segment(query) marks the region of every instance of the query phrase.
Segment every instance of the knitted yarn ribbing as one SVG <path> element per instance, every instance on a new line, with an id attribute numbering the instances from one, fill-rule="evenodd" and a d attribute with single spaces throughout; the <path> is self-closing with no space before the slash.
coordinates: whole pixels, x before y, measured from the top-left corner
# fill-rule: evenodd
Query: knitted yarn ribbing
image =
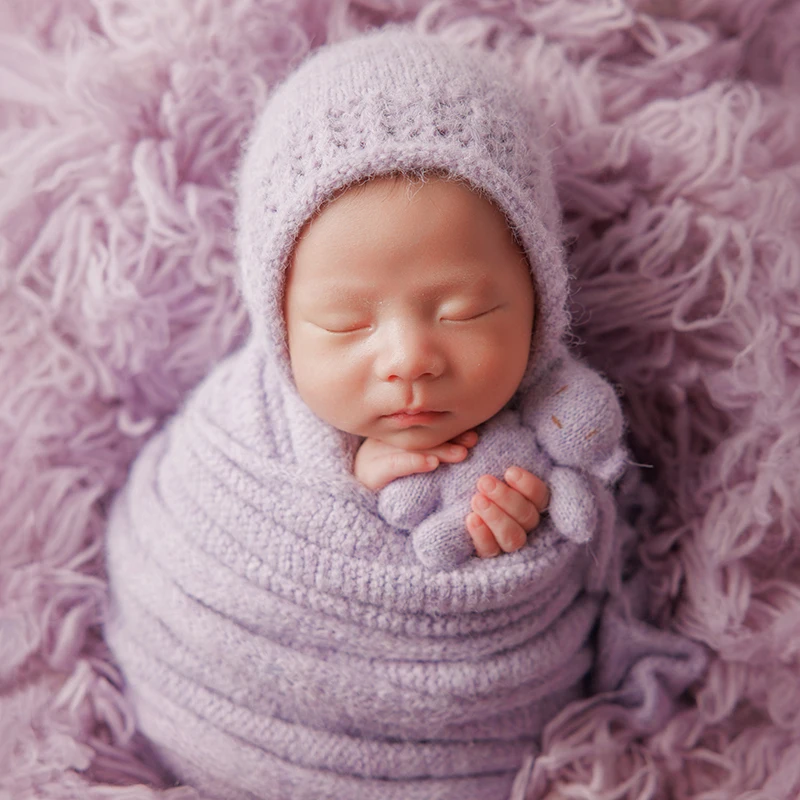
<path id="1" fill-rule="evenodd" d="M 613 556 L 613 519 L 609 519 L 592 550 L 567 541 L 546 524 L 524 550 L 493 561 L 476 559 L 455 572 L 430 572 L 417 561 L 408 536 L 379 518 L 376 498 L 336 464 L 323 471 L 311 470 L 295 436 L 275 370 L 258 347 L 249 346 L 223 363 L 197 390 L 182 414 L 144 448 L 109 520 L 108 560 L 114 606 L 105 634 L 124 671 L 141 727 L 176 774 L 225 800 L 318 800 L 348 797 L 379 800 L 494 800 L 507 794 L 515 773 L 549 718 L 578 694 L 592 659 L 590 637 L 602 600 L 602 592 L 586 592 L 588 584 L 600 587 Z"/>

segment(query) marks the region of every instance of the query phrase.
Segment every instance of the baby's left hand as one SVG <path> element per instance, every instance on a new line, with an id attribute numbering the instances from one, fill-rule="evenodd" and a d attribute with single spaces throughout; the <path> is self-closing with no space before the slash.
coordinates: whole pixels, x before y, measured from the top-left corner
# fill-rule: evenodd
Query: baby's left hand
<path id="1" fill-rule="evenodd" d="M 536 528 L 549 502 L 549 491 L 544 482 L 529 472 L 518 467 L 512 467 L 504 473 L 504 482 L 489 475 L 482 476 L 477 483 L 477 493 L 472 497 L 471 504 L 472 512 L 466 517 L 466 526 L 479 557 L 485 558 L 516 551 L 525 544 L 528 533 Z"/>

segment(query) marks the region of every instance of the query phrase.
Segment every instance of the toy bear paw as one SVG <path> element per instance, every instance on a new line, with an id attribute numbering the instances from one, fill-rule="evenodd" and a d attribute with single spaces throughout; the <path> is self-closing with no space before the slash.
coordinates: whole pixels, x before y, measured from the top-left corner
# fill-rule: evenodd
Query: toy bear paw
<path id="1" fill-rule="evenodd" d="M 548 512 L 556 530 L 572 541 L 583 543 L 589 541 L 593 536 L 598 520 L 598 512 L 597 503 L 591 485 L 586 477 L 572 469 L 560 467 L 555 467 L 548 478 L 551 497 Z"/>
<path id="2" fill-rule="evenodd" d="M 412 543 L 418 560 L 429 570 L 447 570 L 455 568 L 469 559 L 474 554 L 474 546 L 465 526 L 463 517 L 454 520 L 430 519 L 415 529 L 412 534 Z"/>

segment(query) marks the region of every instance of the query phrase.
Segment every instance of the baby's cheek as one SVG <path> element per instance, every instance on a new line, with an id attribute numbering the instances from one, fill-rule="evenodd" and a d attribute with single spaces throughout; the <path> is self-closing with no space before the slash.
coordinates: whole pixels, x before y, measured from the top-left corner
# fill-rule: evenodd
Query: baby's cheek
<path id="1" fill-rule="evenodd" d="M 469 350 L 470 363 L 465 364 L 466 384 L 475 394 L 476 400 L 481 401 L 488 407 L 492 409 L 487 417 L 492 416 L 504 406 L 518 388 L 523 376 L 527 362 L 527 350 L 517 348 L 500 340 L 491 340 Z"/>
<path id="2" fill-rule="evenodd" d="M 321 358 L 314 363 L 306 363 L 294 366 L 293 372 L 298 391 L 302 400 L 317 416 L 337 428 L 355 433 L 359 432 L 350 430 L 359 411 L 363 406 L 363 389 L 356 375 L 352 375 L 331 359 Z"/>

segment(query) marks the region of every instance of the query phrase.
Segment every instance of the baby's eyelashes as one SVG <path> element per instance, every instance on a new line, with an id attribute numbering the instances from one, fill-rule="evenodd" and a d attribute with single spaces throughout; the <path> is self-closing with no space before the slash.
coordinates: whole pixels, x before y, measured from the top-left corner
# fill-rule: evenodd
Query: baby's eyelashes
<path id="1" fill-rule="evenodd" d="M 322 321 L 311 323 L 316 327 L 328 333 L 335 334 L 348 334 L 369 331 L 373 325 L 368 321 Z"/>
<path id="2" fill-rule="evenodd" d="M 364 332 L 373 330 L 381 321 L 378 316 L 351 315 L 344 312 L 335 311 L 330 315 L 323 313 L 310 315 L 309 322 L 315 327 L 332 334 L 344 334 Z M 427 320 L 427 325 L 437 322 L 452 323 L 467 323 L 479 320 L 503 308 L 503 304 L 489 304 L 484 303 L 467 306 L 462 306 L 443 308 L 438 312 L 431 308 Z M 408 320 L 417 318 L 409 316 Z"/>
<path id="3" fill-rule="evenodd" d="M 500 309 L 502 305 L 494 305 L 496 306 L 459 310 L 445 311 L 440 315 L 440 320 L 444 322 L 469 322 L 477 320 L 487 316 Z"/>

